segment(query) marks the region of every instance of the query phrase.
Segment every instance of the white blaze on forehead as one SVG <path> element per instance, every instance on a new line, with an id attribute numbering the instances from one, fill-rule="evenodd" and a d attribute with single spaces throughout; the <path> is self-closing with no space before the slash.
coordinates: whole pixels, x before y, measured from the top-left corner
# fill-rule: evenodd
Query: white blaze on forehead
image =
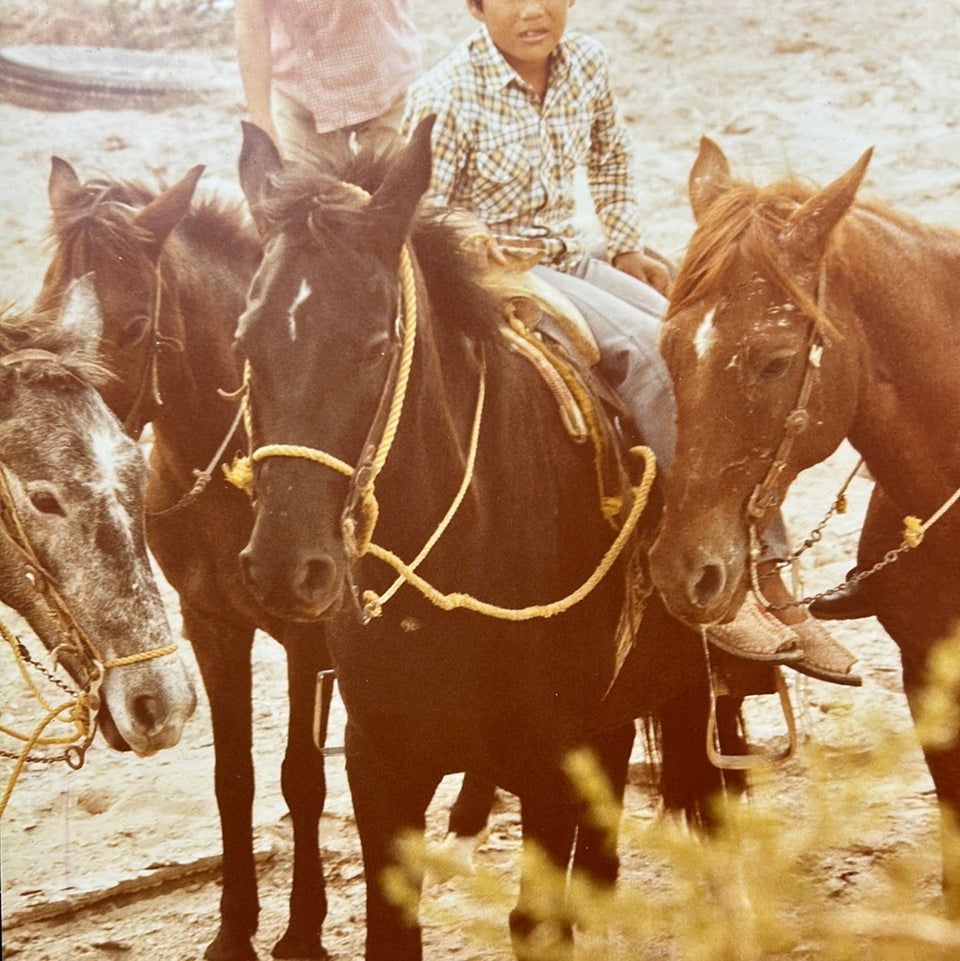
<path id="1" fill-rule="evenodd" d="M 138 446 L 111 423 L 94 425 L 90 433 L 90 451 L 94 462 L 91 483 L 95 497 L 106 514 L 106 522 L 125 545 L 126 557 L 121 560 L 131 579 L 125 590 L 139 597 L 152 590 L 152 573 L 150 567 L 141 563 L 137 546 L 137 528 L 142 522 L 142 517 L 133 516 L 124 505 L 129 502 L 128 489 L 143 465 L 143 455 Z"/>
<path id="2" fill-rule="evenodd" d="M 714 340 L 715 334 L 713 324 L 716 311 L 716 307 L 711 307 L 706 313 L 693 338 L 693 346 L 698 359 L 702 361 L 705 357 Z"/>
<path id="3" fill-rule="evenodd" d="M 311 295 L 312 291 L 306 280 L 302 279 L 298 290 L 290 306 L 288 313 L 288 324 L 291 340 L 295 341 L 297 337 L 296 317 L 295 316 L 297 308 Z"/>
<path id="4" fill-rule="evenodd" d="M 124 488 L 121 472 L 124 465 L 129 463 L 131 454 L 125 437 L 111 426 L 94 427 L 90 436 L 90 449 L 95 463 L 96 475 L 92 480 L 95 488 L 104 495 L 116 523 L 125 528 L 129 527 L 130 520 L 120 503 L 119 494 Z"/>

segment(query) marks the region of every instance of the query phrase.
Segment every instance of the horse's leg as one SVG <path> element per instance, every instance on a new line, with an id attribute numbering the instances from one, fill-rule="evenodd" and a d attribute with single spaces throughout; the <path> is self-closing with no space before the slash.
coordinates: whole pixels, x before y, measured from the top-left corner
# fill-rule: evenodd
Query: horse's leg
<path id="1" fill-rule="evenodd" d="M 924 553 L 935 549 L 937 529 L 933 528 L 927 535 L 920 549 L 901 555 L 896 562 L 861 582 L 868 600 L 884 628 L 900 647 L 903 685 L 913 717 L 918 718 L 929 677 L 929 656 L 939 643 L 955 636 L 958 626 L 955 618 L 957 591 L 956 566 L 942 561 L 946 552 L 942 546 L 939 554 Z M 943 813 L 943 887 L 946 911 L 953 917 L 960 918 L 960 841 L 957 831 L 960 826 L 960 746 L 955 740 L 948 747 L 924 746 L 924 753 Z M 902 538 L 903 511 L 877 484 L 872 492 L 858 547 L 858 568 L 867 569 Z"/>
<path id="2" fill-rule="evenodd" d="M 706 750 L 709 710 L 707 687 L 697 685 L 683 695 L 671 699 L 660 709 L 659 716 L 661 758 L 660 793 L 666 810 L 683 813 L 692 827 L 709 830 L 717 825 L 717 814 L 713 802 L 723 793 L 740 794 L 745 788 L 745 774 L 738 770 L 721 771 L 710 763 Z M 723 696 L 717 699 L 717 729 L 722 751 L 726 754 L 743 754 L 747 751 L 739 729 L 738 719 L 741 703 L 739 698 Z"/>
<path id="3" fill-rule="evenodd" d="M 257 928 L 259 907 L 253 850 L 253 822 L 254 772 L 252 758 L 252 707 L 251 656 L 253 630 L 231 630 L 224 624 L 192 611 L 184 604 L 183 616 L 184 634 L 191 640 L 210 706 L 215 758 L 215 791 L 220 816 L 223 854 L 219 931 L 203 956 L 211 961 L 250 961 L 257 958 L 250 941 Z"/>
<path id="4" fill-rule="evenodd" d="M 477 836 L 487 825 L 496 794 L 496 785 L 468 772 L 464 774 L 460 790 L 450 811 L 448 823 L 448 833 L 459 838 L 472 838 Z"/>
<path id="5" fill-rule="evenodd" d="M 290 812 L 293 832 L 293 878 L 290 902 L 290 916 L 287 930 L 272 949 L 275 958 L 328 958 L 321 942 L 322 928 L 327 912 L 327 903 L 319 842 L 319 824 L 325 802 L 326 790 L 323 757 L 313 741 L 313 727 L 317 672 L 330 666 L 324 638 L 318 629 L 314 628 L 307 634 L 285 635 L 283 641 L 287 656 L 289 711 L 287 746 L 281 770 L 282 791 Z M 325 693 L 322 711 L 330 712 L 329 688 Z"/>
<path id="6" fill-rule="evenodd" d="M 537 791 L 527 791 L 521 798 L 523 845 L 519 900 L 510 915 L 510 930 L 514 952 L 519 961 L 572 961 L 574 950 L 573 928 L 567 905 L 566 873 L 577 829 L 577 806 L 573 801 L 571 785 L 561 777 L 541 779 L 534 777 Z"/>
<path id="7" fill-rule="evenodd" d="M 346 765 L 354 811 L 362 849 L 366 889 L 366 961 L 419 961 L 422 957 L 421 929 L 416 918 L 423 881 L 422 865 L 405 863 L 395 847 L 399 838 L 424 835 L 426 810 L 442 776 L 418 769 L 411 754 L 404 758 L 382 757 L 372 750 L 348 719 L 346 739 Z M 403 879 L 405 897 L 398 903 L 396 884 L 388 891 L 384 883 L 389 872 L 394 882 Z"/>
<path id="8" fill-rule="evenodd" d="M 953 918 L 960 918 L 960 799 L 960 743 L 955 738 L 948 747 L 924 746 L 924 754 L 941 807 L 942 859 L 944 905 L 948 915 Z M 917 719 L 928 681 L 927 657 L 903 650 L 902 655 L 904 688 L 912 714 Z"/>
<path id="9" fill-rule="evenodd" d="M 586 874 L 592 882 L 610 888 L 616 884 L 620 863 L 618 851 L 619 823 L 598 825 L 589 809 L 581 817 L 577 833 L 573 864 L 574 871 Z M 598 736 L 591 743 L 599 770 L 605 780 L 604 790 L 618 807 L 622 809 L 630 758 L 636 735 L 636 726 L 631 723 Z"/>

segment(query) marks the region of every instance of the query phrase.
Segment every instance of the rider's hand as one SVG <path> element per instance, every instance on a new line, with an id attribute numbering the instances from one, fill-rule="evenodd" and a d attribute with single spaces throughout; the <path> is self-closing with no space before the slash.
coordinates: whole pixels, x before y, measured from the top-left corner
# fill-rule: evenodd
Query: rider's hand
<path id="1" fill-rule="evenodd" d="M 652 287 L 665 297 L 669 294 L 670 281 L 667 267 L 659 261 L 640 252 L 631 251 L 620 253 L 613 258 L 613 266 Z"/>
<path id="2" fill-rule="evenodd" d="M 507 262 L 506 254 L 503 248 L 492 235 L 484 231 L 475 231 L 463 239 L 460 244 L 461 249 L 467 257 L 476 266 L 482 269 L 490 269 L 500 266 L 504 266 Z"/>

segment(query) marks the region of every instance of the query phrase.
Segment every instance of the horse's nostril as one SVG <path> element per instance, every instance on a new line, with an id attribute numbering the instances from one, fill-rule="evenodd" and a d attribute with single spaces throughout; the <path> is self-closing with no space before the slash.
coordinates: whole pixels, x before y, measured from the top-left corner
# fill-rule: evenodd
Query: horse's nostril
<path id="1" fill-rule="evenodd" d="M 335 574 L 335 567 L 331 559 L 325 556 L 317 556 L 306 560 L 303 565 L 298 586 L 301 596 L 311 599 L 328 591 Z"/>
<path id="2" fill-rule="evenodd" d="M 699 607 L 706 607 L 723 589 L 725 582 L 724 572 L 722 566 L 718 564 L 705 564 L 691 579 L 691 601 Z"/>
<path id="3" fill-rule="evenodd" d="M 163 726 L 163 712 L 157 699 L 151 695 L 141 695 L 136 698 L 130 706 L 132 720 L 144 732 L 151 733 Z"/>

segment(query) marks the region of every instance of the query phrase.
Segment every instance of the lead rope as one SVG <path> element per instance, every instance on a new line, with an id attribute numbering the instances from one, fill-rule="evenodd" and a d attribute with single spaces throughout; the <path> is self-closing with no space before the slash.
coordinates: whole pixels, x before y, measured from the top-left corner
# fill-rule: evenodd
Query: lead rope
<path id="1" fill-rule="evenodd" d="M 633 500 L 627 519 L 594 571 L 577 589 L 558 601 L 519 608 L 509 608 L 485 602 L 465 592 L 442 593 L 417 574 L 390 551 L 371 543 L 368 552 L 392 567 L 408 583 L 419 591 L 429 601 L 443 610 L 465 609 L 478 614 L 509 621 L 521 621 L 554 616 L 567 610 L 586 598 L 609 571 L 619 557 L 635 529 L 646 506 L 656 472 L 656 457 L 649 447 L 638 446 L 631 448 L 630 454 L 644 459 L 644 471 L 640 483 L 632 488 Z M 378 600 L 373 592 L 368 592 L 371 602 Z M 375 605 L 372 616 L 377 616 L 380 612 Z"/>
<path id="2" fill-rule="evenodd" d="M 22 733 L 9 727 L 0 725 L 0 733 L 23 744 L 21 750 L 15 754 L 6 751 L 0 752 L 3 756 L 14 759 L 15 763 L 0 798 L 0 819 L 4 813 L 15 786 L 27 762 L 52 763 L 63 760 L 75 770 L 82 766 L 85 753 L 94 737 L 96 717 L 99 706 L 99 689 L 102 682 L 102 674 L 96 666 L 81 693 L 68 690 L 71 699 L 52 707 L 27 672 L 25 662 L 29 660 L 23 647 L 4 624 L 0 623 L 0 632 L 13 653 L 21 677 L 43 712 L 43 717 L 29 733 Z M 70 725 L 73 732 L 57 736 L 45 736 L 44 732 L 54 722 Z M 64 751 L 56 757 L 31 755 L 36 747 L 65 747 Z M 59 686 L 63 686 L 49 675 Z"/>

